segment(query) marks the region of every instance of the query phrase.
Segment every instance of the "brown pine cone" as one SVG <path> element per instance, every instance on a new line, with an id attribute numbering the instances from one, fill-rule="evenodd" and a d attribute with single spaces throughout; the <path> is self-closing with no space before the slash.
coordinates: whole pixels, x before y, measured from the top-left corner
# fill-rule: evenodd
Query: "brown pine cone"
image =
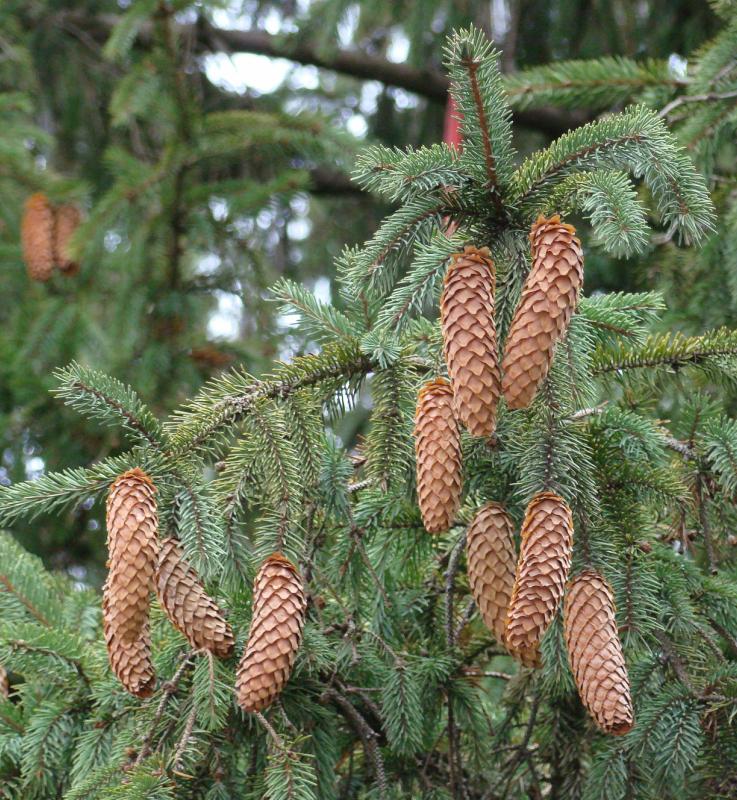
<path id="1" fill-rule="evenodd" d="M 176 540 L 168 537 L 161 543 L 156 574 L 156 591 L 161 604 L 173 625 L 186 637 L 194 649 L 205 649 L 222 658 L 229 656 L 234 648 L 234 640 L 231 628 L 214 601 L 207 595 L 195 571 L 185 560 Z"/>
<path id="2" fill-rule="evenodd" d="M 103 623 L 110 661 L 113 670 L 128 691 L 139 696 L 149 696 L 152 692 L 155 679 L 150 657 L 149 614 L 150 594 L 154 587 L 154 573 L 158 546 L 157 539 L 158 518 L 154 484 L 142 470 L 136 468 L 119 476 L 113 484 L 108 495 L 106 512 L 109 574 L 103 589 Z"/>
<path id="3" fill-rule="evenodd" d="M 498 642 L 506 646 L 506 620 L 515 577 L 515 564 L 517 556 L 513 535 L 513 522 L 502 505 L 491 501 L 480 508 L 469 526 L 466 543 L 468 577 L 471 591 L 484 623 L 494 634 Z M 539 660 L 536 648 L 510 652 L 526 666 L 535 666 Z"/>
<path id="4" fill-rule="evenodd" d="M 8 674 L 4 667 L 0 666 L 0 696 L 8 699 L 10 688 Z"/>
<path id="5" fill-rule="evenodd" d="M 515 313 L 506 342 L 502 368 L 504 374 L 502 387 L 508 406 L 513 409 L 526 408 L 532 402 L 540 384 L 546 376 L 553 358 L 556 342 L 566 331 L 575 308 L 583 281 L 583 252 L 573 226 L 561 222 L 557 214 L 548 220 L 541 215 L 531 229 L 532 267 L 523 287 L 521 298 Z"/>
<path id="6" fill-rule="evenodd" d="M 608 734 L 621 735 L 631 730 L 634 724 L 634 715 L 626 666 L 616 624 L 613 593 L 605 579 L 593 570 L 586 570 L 575 577 L 569 584 L 564 607 L 565 636 L 572 670 L 581 700 L 600 729 Z"/>
<path id="7" fill-rule="evenodd" d="M 306 599 L 301 577 L 293 564 L 278 552 L 268 557 L 261 567 L 254 583 L 253 613 L 246 647 L 236 672 L 236 690 L 238 703 L 246 712 L 259 712 L 271 704 L 282 691 L 289 678 L 302 637 L 306 607 Z"/>
<path id="8" fill-rule="evenodd" d="M 472 435 L 488 437 L 494 432 L 496 423 L 496 409 L 501 390 L 501 381 L 494 314 L 495 271 L 488 248 L 478 249 L 472 246 L 466 246 L 463 253 L 454 254 L 446 276 L 440 305 L 445 357 L 453 389 L 457 416 Z"/>
<path id="9" fill-rule="evenodd" d="M 63 204 L 56 209 L 55 216 L 54 249 L 56 264 L 62 273 L 71 276 L 77 273 L 80 265 L 71 257 L 69 250 L 69 242 L 81 221 L 81 214 L 77 206 L 70 204 Z"/>
<path id="10" fill-rule="evenodd" d="M 432 534 L 449 530 L 459 506 L 462 488 L 462 471 L 460 433 L 454 413 L 452 389 L 447 381 L 439 378 L 424 385 L 419 393 L 415 419 L 415 442 L 418 503 L 426 530 Z"/>
<path id="11" fill-rule="evenodd" d="M 527 507 L 521 533 L 521 548 L 507 620 L 507 641 L 510 648 L 518 650 L 535 648 L 552 620 L 563 596 L 565 584 L 570 567 L 573 541 L 573 526 L 571 510 L 562 498 L 551 492 L 543 492 L 534 496 Z"/>
<path id="12" fill-rule="evenodd" d="M 53 209 L 45 193 L 36 193 L 29 197 L 25 204 L 21 225 L 21 239 L 23 255 L 29 277 L 34 280 L 44 282 L 51 278 L 55 266 L 54 255 L 54 214 Z"/>

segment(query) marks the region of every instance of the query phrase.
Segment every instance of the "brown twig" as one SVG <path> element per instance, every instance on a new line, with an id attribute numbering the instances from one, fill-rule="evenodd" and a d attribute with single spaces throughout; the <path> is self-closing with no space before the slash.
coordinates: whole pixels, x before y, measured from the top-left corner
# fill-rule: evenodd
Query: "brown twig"
<path id="1" fill-rule="evenodd" d="M 138 766 L 151 752 L 151 745 L 157 728 L 169 699 L 177 692 L 179 684 L 186 670 L 190 666 L 194 651 L 191 651 L 184 655 L 183 661 L 174 674 L 171 680 L 164 684 L 162 688 L 162 695 L 150 726 L 144 738 L 139 752 L 133 766 Z"/>

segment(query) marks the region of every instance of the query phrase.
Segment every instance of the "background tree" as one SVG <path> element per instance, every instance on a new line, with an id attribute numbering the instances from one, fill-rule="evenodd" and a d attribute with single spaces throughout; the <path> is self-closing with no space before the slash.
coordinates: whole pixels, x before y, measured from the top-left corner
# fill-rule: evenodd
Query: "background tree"
<path id="1" fill-rule="evenodd" d="M 472 21 L 503 45 L 503 71 L 570 58 L 598 58 L 604 54 L 661 59 L 649 69 L 634 69 L 614 95 L 600 86 L 568 104 L 528 89 L 510 94 L 515 109 L 514 141 L 523 154 L 637 94 L 659 107 L 685 87 L 683 78 L 663 63 L 674 53 L 687 54 L 717 30 L 718 19 L 706 2 L 589 3 L 585 2 L 496 2 L 445 2 L 353 4 L 337 1 L 301 3 L 65 2 L 7 1 L 0 10 L 3 34 L 0 85 L 3 107 L 2 154 L 2 323 L 0 337 L 0 417 L 3 481 L 17 481 L 53 469 L 81 466 L 121 450 L 118 432 L 98 430 L 95 435 L 48 397 L 52 371 L 76 359 L 137 387 L 156 413 L 167 414 L 206 379 L 235 362 L 258 375 L 277 356 L 287 357 L 313 347 L 268 300 L 268 287 L 279 277 L 297 280 L 341 306 L 332 263 L 344 245 L 365 241 L 394 202 L 364 194 L 348 177 L 361 139 L 396 146 L 430 144 L 440 140 L 448 83 L 440 62 L 445 35 Z M 28 281 L 21 261 L 19 226 L 24 199 L 42 189 L 56 202 L 77 202 L 88 219 L 76 242 L 81 269 L 73 279 L 58 275 L 44 287 Z M 54 565 L 100 583 L 104 558 L 99 509 L 82 507 L 62 517 L 45 516 L 18 531 L 24 543 Z M 626 290 L 648 288 L 652 282 L 637 262 L 619 262 L 599 253 L 589 256 L 587 286 Z M 349 442 L 366 429 L 367 411 L 360 403 L 342 424 L 340 434 Z"/>

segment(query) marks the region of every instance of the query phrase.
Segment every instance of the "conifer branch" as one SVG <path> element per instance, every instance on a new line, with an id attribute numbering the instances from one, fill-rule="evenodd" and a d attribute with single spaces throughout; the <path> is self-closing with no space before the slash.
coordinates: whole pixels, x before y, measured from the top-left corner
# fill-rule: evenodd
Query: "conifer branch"
<path id="1" fill-rule="evenodd" d="M 263 400 L 284 400 L 300 389 L 326 383 L 332 386 L 363 377 L 375 367 L 372 360 L 358 349 L 353 341 L 333 346 L 326 346 L 320 354 L 299 357 L 265 378 L 257 379 L 242 373 L 232 373 L 207 387 L 180 413 L 170 423 L 175 451 L 180 453 L 205 446 L 226 427 L 234 425 L 248 415 L 257 403 Z"/>
<path id="2" fill-rule="evenodd" d="M 261 29 L 245 30 L 216 27 L 201 17 L 193 24 L 182 23 L 176 26 L 176 34 L 196 43 L 196 52 L 228 53 L 247 52 L 285 59 L 334 71 L 362 80 L 375 80 L 390 86 L 396 86 L 439 103 L 445 104 L 450 83 L 446 75 L 435 69 L 419 69 L 407 64 L 394 62 L 359 51 L 342 50 L 329 54 L 313 46 L 303 37 L 275 36 Z M 586 117 L 547 106 L 517 111 L 516 120 L 522 126 L 538 129 L 552 137 L 583 123 Z M 94 15 L 73 11 L 65 11 L 58 15 L 60 24 L 71 24 L 103 43 L 121 19 L 113 14 Z M 144 45 L 150 45 L 153 31 L 150 23 L 144 22 L 135 33 L 137 40 Z"/>
<path id="3" fill-rule="evenodd" d="M 379 736 L 371 727 L 365 719 L 350 701 L 332 688 L 328 686 L 321 695 L 322 702 L 329 700 L 333 702 L 356 731 L 362 740 L 367 759 L 372 765 L 380 799 L 385 800 L 387 793 L 386 773 L 383 758 L 377 743 Z"/>
<path id="4" fill-rule="evenodd" d="M 651 336 L 640 345 L 620 344 L 615 347 L 598 349 L 593 355 L 593 375 L 599 375 L 621 371 L 665 366 L 676 369 L 688 365 L 702 365 L 716 357 L 737 355 L 737 333 L 725 328 L 694 337 L 688 337 L 678 333 Z"/>

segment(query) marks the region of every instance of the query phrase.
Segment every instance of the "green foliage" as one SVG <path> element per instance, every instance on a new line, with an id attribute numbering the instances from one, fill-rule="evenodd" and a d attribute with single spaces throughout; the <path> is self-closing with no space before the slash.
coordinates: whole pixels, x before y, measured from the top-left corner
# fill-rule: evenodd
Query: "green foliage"
<path id="1" fill-rule="evenodd" d="M 612 59 L 537 69 L 504 81 L 496 52 L 478 30 L 468 28 L 450 37 L 445 57 L 464 131 L 463 149 L 371 147 L 356 166 L 357 182 L 397 205 L 366 246 L 347 249 L 339 260 L 341 295 L 329 304 L 285 276 L 271 293 L 295 318 L 295 357 L 264 372 L 238 365 L 210 381 L 162 422 L 124 381 L 76 362 L 59 373 L 57 395 L 87 419 L 124 429 L 134 448 L 81 467 L 0 486 L 0 522 L 76 511 L 103 494 L 120 471 L 140 465 L 156 482 L 161 534 L 176 536 L 235 630 L 240 655 L 251 614 L 250 580 L 267 554 L 284 550 L 298 565 L 309 598 L 305 633 L 293 674 L 281 697 L 262 715 L 244 715 L 232 696 L 237 656 L 221 662 L 188 648 L 154 603 L 151 648 L 159 683 L 152 699 L 126 696 L 108 670 L 96 594 L 46 570 L 7 535 L 0 536 L 0 663 L 10 674 L 11 696 L 0 700 L 0 790 L 10 797 L 203 798 L 388 798 L 420 797 L 699 798 L 733 786 L 734 717 L 737 712 L 737 595 L 731 533 L 735 520 L 737 429 L 727 414 L 737 362 L 737 335 L 726 326 L 693 334 L 665 326 L 666 303 L 658 291 L 592 293 L 581 300 L 531 408 L 512 412 L 502 402 L 495 436 L 486 442 L 463 435 L 465 493 L 451 531 L 432 538 L 423 530 L 413 492 L 412 417 L 417 388 L 445 370 L 436 307 L 447 259 L 466 244 L 491 247 L 497 275 L 496 311 L 501 349 L 530 263 L 528 229 L 539 212 L 581 215 L 587 274 L 599 248 L 620 256 L 654 249 L 653 224 L 685 244 L 702 242 L 715 224 L 706 183 L 661 117 L 644 104 L 589 122 L 516 163 L 506 85 L 518 103 L 604 104 L 682 90 L 660 64 Z M 518 524 L 531 495 L 556 490 L 572 505 L 575 529 L 574 570 L 595 566 L 612 584 L 638 719 L 632 733 L 613 743 L 596 730 L 579 703 L 568 663 L 560 613 L 542 642 L 542 670 L 521 669 L 483 626 L 472 601 L 463 557 L 465 525 L 487 500 L 503 501 Z M 199 180 L 211 158 L 227 167 L 238 157 L 319 160 L 340 143 L 314 119 L 238 109 L 189 117 L 190 98 L 177 92 L 167 13 L 188 7 L 132 3 L 105 49 L 112 62 L 132 58 L 140 31 L 153 31 L 160 83 L 143 90 L 144 65 L 115 94 L 113 122 L 124 129 L 157 106 L 169 137 L 143 166 L 123 146 L 107 151 L 113 179 L 96 202 L 86 230 L 94 252 L 94 228 L 129 228 L 127 246 L 137 253 L 165 251 L 172 241 L 136 229 L 130 208 L 152 210 L 147 224 L 182 231 L 181 206 L 156 202 L 187 191 L 194 237 L 204 212 Z M 721 39 L 699 58 L 706 72 L 725 68 Z M 136 288 L 121 278 L 120 292 L 133 304 Z M 218 173 L 210 188 L 239 191 Z M 356 416 L 371 412 L 358 438 Z M 157 400 L 154 381 L 140 396 Z M 114 328 L 127 332 L 132 312 Z"/>

